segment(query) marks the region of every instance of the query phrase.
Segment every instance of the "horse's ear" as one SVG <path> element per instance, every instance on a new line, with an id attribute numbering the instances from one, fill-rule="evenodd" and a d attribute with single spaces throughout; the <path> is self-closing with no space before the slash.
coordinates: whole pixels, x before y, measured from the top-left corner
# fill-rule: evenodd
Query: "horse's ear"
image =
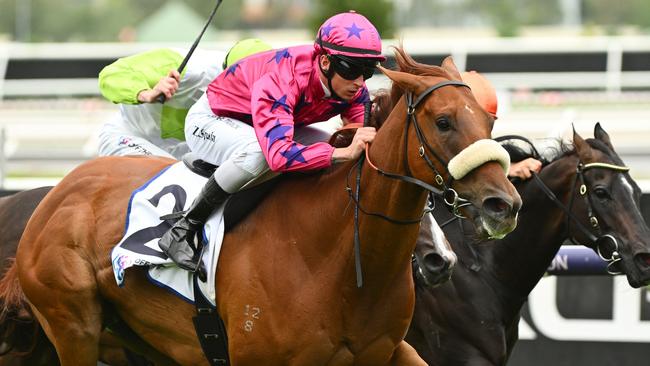
<path id="1" fill-rule="evenodd" d="M 594 131 L 594 137 L 599 140 L 606 144 L 610 149 L 614 150 L 613 146 L 611 142 L 610 137 L 607 132 L 603 129 L 599 122 L 595 124 Z"/>
<path id="2" fill-rule="evenodd" d="M 462 80 L 462 79 L 458 70 L 453 60 L 452 56 L 446 56 L 441 65 L 442 68 L 446 71 L 452 76 L 454 80 Z"/>
<path id="3" fill-rule="evenodd" d="M 573 144 L 575 148 L 578 155 L 583 162 L 587 162 L 591 160 L 591 149 L 588 143 L 576 132 L 574 127 L 573 132 Z"/>
<path id="4" fill-rule="evenodd" d="M 426 85 L 422 82 L 420 77 L 409 73 L 387 69 L 381 66 L 378 66 L 381 72 L 385 74 L 386 76 L 403 89 L 418 94 L 426 89 Z"/>

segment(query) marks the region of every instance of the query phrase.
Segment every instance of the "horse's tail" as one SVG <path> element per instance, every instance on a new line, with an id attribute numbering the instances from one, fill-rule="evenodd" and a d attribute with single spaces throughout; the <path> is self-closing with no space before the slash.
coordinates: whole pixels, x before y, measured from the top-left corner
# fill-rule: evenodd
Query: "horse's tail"
<path id="1" fill-rule="evenodd" d="M 38 323 L 35 319 L 22 289 L 19 284 L 16 264 L 15 259 L 11 259 L 12 263 L 8 269 L 0 282 L 0 356 L 10 352 L 17 353 L 28 353 L 32 351 L 37 343 L 38 337 L 42 332 Z"/>

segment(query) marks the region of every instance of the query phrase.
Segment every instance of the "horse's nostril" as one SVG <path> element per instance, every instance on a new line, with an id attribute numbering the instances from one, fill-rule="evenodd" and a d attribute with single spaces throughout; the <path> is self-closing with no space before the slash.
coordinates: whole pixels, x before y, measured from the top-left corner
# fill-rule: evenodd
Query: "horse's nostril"
<path id="1" fill-rule="evenodd" d="M 510 204 L 504 200 L 500 198 L 496 197 L 491 197 L 493 198 L 488 198 L 484 200 L 483 205 L 484 209 L 500 215 L 505 215 L 509 214 L 512 208 Z"/>
<path id="2" fill-rule="evenodd" d="M 635 255 L 635 260 L 640 267 L 645 268 L 650 268 L 650 253 L 640 253 Z"/>
<path id="3" fill-rule="evenodd" d="M 449 263 L 443 257 L 438 254 L 432 253 L 434 254 L 429 254 L 424 257 L 424 266 L 427 271 L 432 272 L 438 272 L 446 270 L 449 266 Z"/>

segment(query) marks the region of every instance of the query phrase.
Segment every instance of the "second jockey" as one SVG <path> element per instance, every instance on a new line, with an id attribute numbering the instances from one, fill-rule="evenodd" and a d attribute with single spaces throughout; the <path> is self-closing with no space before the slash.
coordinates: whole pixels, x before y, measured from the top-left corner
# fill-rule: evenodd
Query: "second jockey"
<path id="1" fill-rule="evenodd" d="M 99 137 L 99 155 L 153 155 L 179 159 L 189 150 L 185 142 L 184 130 L 185 118 L 189 109 L 204 93 L 208 85 L 225 67 L 246 56 L 271 49 L 270 45 L 258 39 L 246 39 L 235 44 L 227 54 L 221 51 L 210 51 L 197 49 L 189 61 L 181 75 L 176 71 L 187 51 L 165 48 L 157 49 L 122 58 L 105 67 L 99 74 L 99 87 L 103 96 L 110 101 L 119 105 L 119 112 L 102 126 Z M 166 96 L 166 102 L 162 105 L 155 100 L 162 94 Z"/>
<path id="2" fill-rule="evenodd" d="M 375 73 L 377 63 L 384 60 L 381 38 L 373 24 L 361 14 L 352 11 L 332 16 L 320 27 L 314 44 L 268 51 L 248 57 L 230 66 L 209 85 L 207 91 L 188 112 L 185 129 L 186 140 L 191 150 L 204 160 L 218 166 L 185 215 L 159 241 L 160 248 L 182 268 L 192 271 L 204 271 L 195 245 L 196 235 L 215 208 L 246 185 L 255 183 L 281 172 L 318 170 L 329 167 L 333 164 L 358 158 L 362 152 L 366 143 L 372 142 L 375 135 L 374 127 L 358 128 L 351 145 L 345 148 L 335 148 L 323 141 L 323 137 L 311 133 L 309 124 L 328 120 L 339 114 L 345 122 L 363 122 L 364 104 L 370 100 L 365 81 Z"/>

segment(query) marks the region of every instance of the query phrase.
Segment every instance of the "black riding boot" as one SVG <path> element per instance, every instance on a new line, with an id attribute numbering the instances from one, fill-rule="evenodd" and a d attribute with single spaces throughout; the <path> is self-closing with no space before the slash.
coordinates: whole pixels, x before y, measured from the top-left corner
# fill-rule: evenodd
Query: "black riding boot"
<path id="1" fill-rule="evenodd" d="M 196 272 L 200 279 L 205 281 L 206 273 L 204 266 L 200 258 L 201 254 L 197 247 L 198 240 L 197 235 L 201 235 L 201 231 L 204 224 L 207 219 L 216 207 L 221 204 L 228 198 L 229 194 L 218 185 L 213 176 L 211 176 L 184 216 L 176 222 L 174 226 L 163 235 L 159 241 L 159 246 L 179 267 L 189 271 Z"/>

